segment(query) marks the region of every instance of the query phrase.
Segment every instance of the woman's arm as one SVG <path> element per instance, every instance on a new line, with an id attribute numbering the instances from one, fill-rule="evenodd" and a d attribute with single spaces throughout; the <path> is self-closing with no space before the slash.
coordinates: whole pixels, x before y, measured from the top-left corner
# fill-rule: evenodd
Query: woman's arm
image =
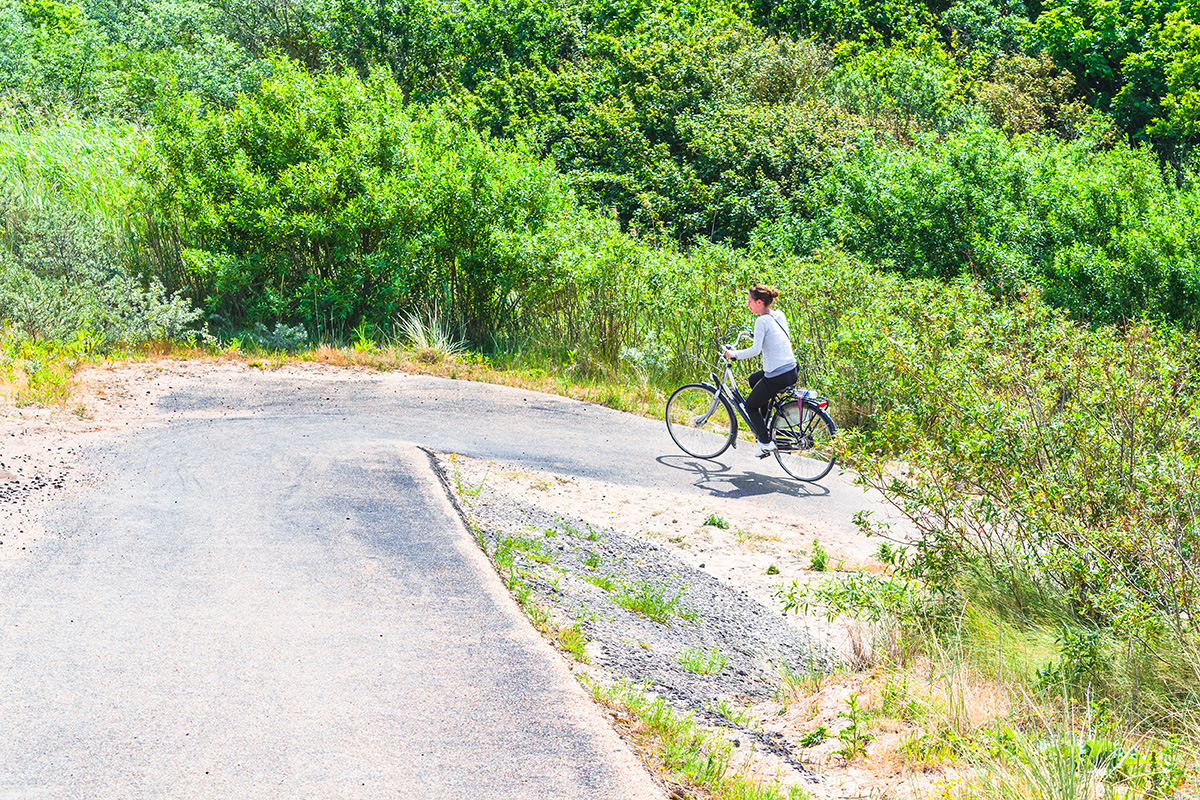
<path id="1" fill-rule="evenodd" d="M 732 357 L 739 360 L 755 357 L 761 353 L 766 334 L 765 315 L 757 317 L 754 328 L 754 339 L 752 345 L 748 348 L 740 350 L 732 351 Z"/>

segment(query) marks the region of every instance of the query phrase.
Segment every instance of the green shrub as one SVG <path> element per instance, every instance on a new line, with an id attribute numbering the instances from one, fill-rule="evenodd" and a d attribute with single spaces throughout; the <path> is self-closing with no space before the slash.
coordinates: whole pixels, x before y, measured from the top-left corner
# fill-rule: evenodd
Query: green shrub
<path id="1" fill-rule="evenodd" d="M 6 220 L 4 235 L 0 237 L 0 318 L 29 337 L 60 341 L 85 342 L 84 351 L 110 348 L 118 344 L 133 345 L 148 340 L 184 337 L 200 316 L 185 299 L 168 296 L 160 284 L 152 281 L 144 284 L 129 273 L 122 257 L 122 248 L 101 221 L 78 212 L 52 206 L 35 212 L 20 209 L 15 202 L 0 195 L 0 219 Z"/>
<path id="2" fill-rule="evenodd" d="M 159 159 L 146 175 L 156 187 L 161 214 L 181 217 L 188 246 L 180 254 L 192 291 L 212 310 L 238 325 L 283 321 L 306 324 L 314 332 L 348 331 L 363 323 L 385 330 L 399 311 L 442 298 L 474 339 L 535 314 L 563 283 L 563 252 L 577 245 L 576 207 L 554 169 L 510 146 L 490 143 L 440 111 L 406 108 L 398 86 L 380 72 L 365 83 L 349 73 L 313 77 L 291 62 L 277 62 L 274 76 L 253 96 L 243 96 L 232 110 L 209 108 L 182 96 L 163 106 L 154 129 Z"/>
<path id="3" fill-rule="evenodd" d="M 78 106 L 88 110 L 106 111 L 119 104 L 117 87 L 111 86 L 111 77 L 104 68 L 107 43 L 103 34 L 78 5 L 50 0 L 4 0 L 0 5 L 0 43 L 4 54 L 0 56 L 0 94 L 6 95 L 21 106 L 37 111 L 50 111 L 59 106 Z"/>
<path id="4" fill-rule="evenodd" d="M 970 274 L 994 291 L 1014 296 L 1026 282 L 1041 286 L 1048 301 L 1090 321 L 1113 322 L 1148 316 L 1194 323 L 1200 319 L 1200 254 L 1195 227 L 1197 194 L 1189 185 L 1177 190 L 1152 153 L 1122 146 L 1097 151 L 1087 139 L 1068 144 L 1042 139 L 1033 147 L 1021 140 L 1010 141 L 994 128 L 976 125 L 946 137 L 921 136 L 911 149 L 876 143 L 864 137 L 855 153 L 815 182 L 807 213 L 787 224 L 773 223 L 763 230 L 763 236 L 784 235 L 799 252 L 837 242 L 859 258 L 910 277 L 949 279 Z"/>
<path id="5" fill-rule="evenodd" d="M 843 319 L 843 334 L 830 345 L 843 365 L 872 363 L 871 374 L 847 372 L 871 408 L 864 428 L 844 430 L 845 453 L 875 487 L 911 520 L 919 536 L 901 571 L 956 610 L 984 583 L 998 588 L 988 602 L 1044 625 L 1039 608 L 1058 604 L 1079 623 L 1109 631 L 1134 652 L 1157 656 L 1156 667 L 1138 655 L 1125 661 L 1127 668 L 1151 672 L 1116 676 L 1117 686 L 1172 683 L 1195 671 L 1197 639 L 1189 610 L 1200 588 L 1195 561 L 1198 535 L 1187 499 L 1199 487 L 1200 447 L 1193 425 L 1196 414 L 1195 335 L 1136 324 L 1124 330 L 1080 326 L 1045 305 L 1034 292 L 1015 304 L 993 302 L 971 287 L 910 284 L 909 298 L 878 298 L 874 313 L 855 322 Z M 898 454 L 911 466 L 900 475 L 885 466 Z"/>
<path id="6" fill-rule="evenodd" d="M 18 405 L 48 405 L 61 403 L 69 398 L 73 373 L 79 362 L 87 357 L 92 343 L 85 335 L 70 341 L 57 341 L 31 338 L 20 331 L 6 327 L 0 328 L 0 378 L 13 387 L 12 400 Z"/>
<path id="7" fill-rule="evenodd" d="M 186 337 L 199 316 L 185 300 L 168 295 L 159 281 L 142 276 L 139 267 L 159 245 L 145 216 L 138 212 L 145 187 L 131 170 L 148 149 L 145 133 L 133 125 L 88 121 L 66 114 L 54 120 L 8 120 L 0 125 L 0 318 L 23 335 L 63 343 L 88 351 L 150 340 Z"/>
<path id="8" fill-rule="evenodd" d="M 828 568 L 828 552 L 823 548 L 818 540 L 814 540 L 812 553 L 811 553 L 809 569 L 815 572 L 825 572 Z"/>

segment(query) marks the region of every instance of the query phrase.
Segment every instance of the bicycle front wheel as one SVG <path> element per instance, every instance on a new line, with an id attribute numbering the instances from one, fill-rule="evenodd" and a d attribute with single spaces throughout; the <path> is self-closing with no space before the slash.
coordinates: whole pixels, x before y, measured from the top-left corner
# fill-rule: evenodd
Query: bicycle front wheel
<path id="1" fill-rule="evenodd" d="M 832 420 L 825 411 L 809 403 L 800 404 L 796 401 L 789 401 L 781 405 L 771 421 L 771 436 L 776 445 L 775 456 L 781 467 L 790 475 L 798 480 L 810 482 L 819 480 L 826 476 L 833 467 L 835 457 L 833 444 L 836 428 Z"/>
<path id="2" fill-rule="evenodd" d="M 677 389 L 668 400 L 666 408 L 666 423 L 671 437 L 684 452 L 695 457 L 709 459 L 719 456 L 730 446 L 736 434 L 736 420 L 729 404 L 713 387 L 703 384 L 688 384 Z"/>

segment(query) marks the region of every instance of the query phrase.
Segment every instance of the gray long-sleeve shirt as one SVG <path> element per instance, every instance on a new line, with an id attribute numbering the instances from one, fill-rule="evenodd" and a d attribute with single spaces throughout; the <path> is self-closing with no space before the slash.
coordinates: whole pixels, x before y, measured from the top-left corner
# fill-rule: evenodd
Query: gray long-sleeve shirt
<path id="1" fill-rule="evenodd" d="M 795 367 L 797 363 L 790 341 L 790 332 L 786 318 L 782 312 L 777 310 L 771 310 L 756 319 L 754 327 L 754 341 L 750 348 L 734 351 L 734 357 L 741 360 L 762 354 L 764 377 L 774 377 Z"/>

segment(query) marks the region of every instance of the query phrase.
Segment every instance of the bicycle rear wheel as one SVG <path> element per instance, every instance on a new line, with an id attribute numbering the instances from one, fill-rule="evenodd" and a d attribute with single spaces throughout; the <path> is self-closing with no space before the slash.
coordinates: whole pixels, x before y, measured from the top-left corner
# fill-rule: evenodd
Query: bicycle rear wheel
<path id="1" fill-rule="evenodd" d="M 790 475 L 798 480 L 811 482 L 819 480 L 827 475 L 833 466 L 835 458 L 833 444 L 836 428 L 832 420 L 825 411 L 810 403 L 801 404 L 794 400 L 781 404 L 771 421 L 770 430 L 776 446 L 775 456 L 781 467 Z"/>
<path id="2" fill-rule="evenodd" d="M 736 419 L 727 401 L 717 393 L 713 387 L 705 384 L 689 384 L 681 387 L 672 394 L 667 403 L 665 417 L 669 433 L 677 445 L 686 453 L 695 457 L 709 459 L 719 456 L 730 446 L 736 434 Z"/>

